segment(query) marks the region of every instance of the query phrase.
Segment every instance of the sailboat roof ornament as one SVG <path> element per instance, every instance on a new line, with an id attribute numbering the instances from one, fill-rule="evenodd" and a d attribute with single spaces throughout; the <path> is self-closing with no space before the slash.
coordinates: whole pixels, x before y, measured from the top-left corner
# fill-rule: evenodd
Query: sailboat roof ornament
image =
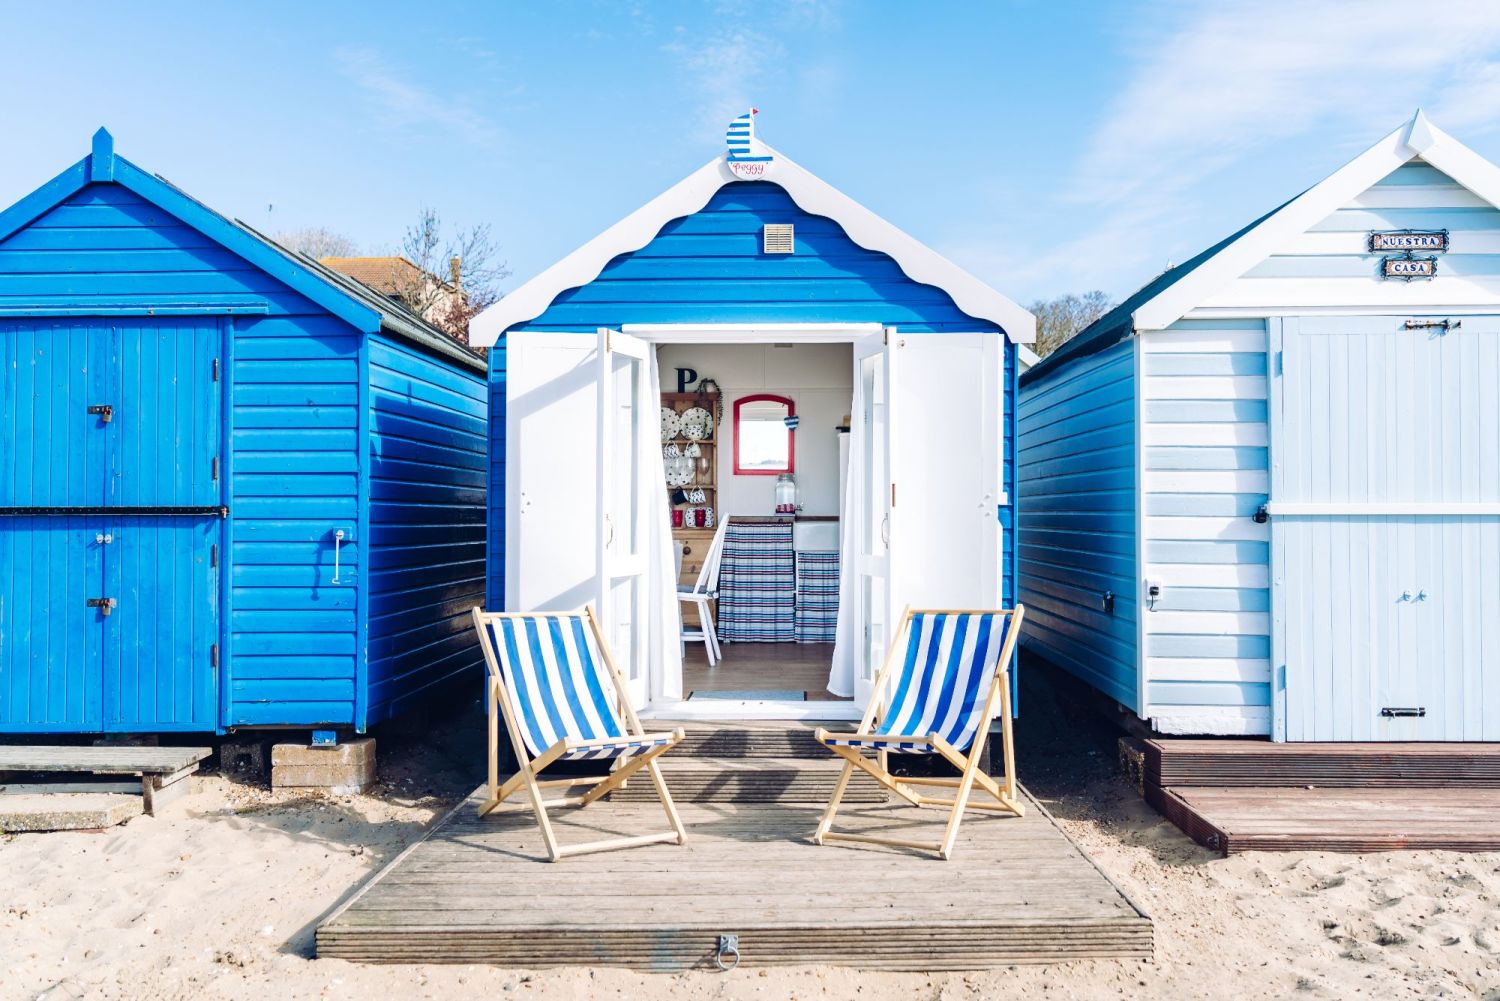
<path id="1" fill-rule="evenodd" d="M 769 148 L 756 138 L 755 119 L 758 109 L 752 107 L 748 112 L 733 119 L 726 130 L 726 148 L 725 163 L 736 176 L 745 179 L 757 179 L 765 177 L 774 161 L 774 157 Z"/>

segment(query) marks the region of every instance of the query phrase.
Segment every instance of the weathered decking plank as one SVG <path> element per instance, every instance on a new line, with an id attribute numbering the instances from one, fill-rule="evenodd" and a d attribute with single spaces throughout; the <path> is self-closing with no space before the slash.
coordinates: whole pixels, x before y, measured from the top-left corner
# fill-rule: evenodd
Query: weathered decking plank
<path id="1" fill-rule="evenodd" d="M 0 745 L 0 772 L 78 772 L 94 774 L 162 775 L 180 771 L 205 759 L 212 753 L 212 749 L 204 747 L 146 747 L 124 746 L 107 747 L 44 745 Z"/>
<path id="2" fill-rule="evenodd" d="M 372 962 L 484 962 L 523 966 L 608 965 L 668 971 L 710 964 L 719 933 L 738 934 L 745 965 L 826 964 L 899 969 L 970 969 L 1095 957 L 1150 957 L 1152 950 L 1151 922 L 1061 831 L 1035 800 L 1024 818 L 974 814 L 966 819 L 955 860 L 874 847 L 817 846 L 808 841 L 820 811 L 815 805 L 682 804 L 690 842 L 546 862 L 531 811 L 511 805 L 482 820 L 474 817 L 477 792 L 322 923 L 317 932 L 318 954 Z M 649 805 L 605 803 L 586 810 L 554 812 L 554 823 L 564 843 L 664 829 L 661 810 Z M 839 815 L 849 829 L 936 840 L 944 815 L 900 805 L 850 806 Z"/>

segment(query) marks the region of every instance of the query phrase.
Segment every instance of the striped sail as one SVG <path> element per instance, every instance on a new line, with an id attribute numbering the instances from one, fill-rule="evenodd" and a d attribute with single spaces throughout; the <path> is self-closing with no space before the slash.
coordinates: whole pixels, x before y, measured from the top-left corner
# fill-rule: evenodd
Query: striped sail
<path id="1" fill-rule="evenodd" d="M 620 738 L 620 743 L 569 751 L 562 759 L 603 758 L 665 742 L 667 738 L 651 740 L 630 736 L 618 714 L 618 697 L 591 630 L 581 615 L 541 615 L 498 618 L 487 623 L 488 638 L 496 652 L 511 710 L 530 755 L 538 756 L 562 739 Z"/>
<path id="2" fill-rule="evenodd" d="M 773 158 L 763 154 L 764 152 L 755 135 L 754 117 L 757 113 L 757 109 L 753 109 L 735 118 L 729 125 L 726 132 L 726 160 L 732 163 L 755 162 L 768 162 Z"/>
<path id="3" fill-rule="evenodd" d="M 933 733 L 961 751 L 970 746 L 980 726 L 985 725 L 984 706 L 1010 623 L 1009 614 L 990 612 L 982 613 L 918 613 L 912 616 L 906 648 L 891 680 L 890 706 L 876 732 L 891 739 L 846 739 L 830 734 L 829 743 L 933 754 L 931 746 L 903 742 L 900 738 L 925 737 Z"/>

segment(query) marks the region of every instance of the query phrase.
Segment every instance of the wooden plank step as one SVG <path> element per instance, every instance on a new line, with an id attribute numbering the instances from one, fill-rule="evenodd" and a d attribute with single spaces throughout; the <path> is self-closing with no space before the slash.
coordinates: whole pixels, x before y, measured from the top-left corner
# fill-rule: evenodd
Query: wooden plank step
<path id="1" fill-rule="evenodd" d="M 793 803 L 826 804 L 831 796 L 844 763 L 823 750 L 821 758 L 790 758 L 752 757 L 746 758 L 678 757 L 674 754 L 661 758 L 663 772 L 674 800 L 698 803 Z M 873 779 L 862 773 L 856 773 L 844 800 L 851 803 L 877 803 L 886 801 L 887 794 Z M 609 796 L 615 802 L 655 802 L 656 792 L 649 778 L 643 777 Z"/>
<path id="2" fill-rule="evenodd" d="M 1160 787 L 1287 787 L 1310 786 L 1337 788 L 1500 788 L 1500 743 L 1275 743 L 1263 740 L 1166 739 L 1145 740 L 1145 782 Z"/>
<path id="3" fill-rule="evenodd" d="M 94 774 L 167 775 L 180 772 L 212 755 L 212 748 L 203 747 L 71 746 L 55 745 L 0 745 L 0 772 L 39 773 L 81 772 Z"/>
<path id="4" fill-rule="evenodd" d="M 810 839 L 821 805 L 682 804 L 689 841 L 547 862 L 531 810 L 508 804 L 482 819 L 475 814 L 482 792 L 477 791 L 322 921 L 316 933 L 317 954 L 367 962 L 495 963 L 513 967 L 612 966 L 664 972 L 711 967 L 719 934 L 737 934 L 744 966 L 821 964 L 894 970 L 967 970 L 1095 958 L 1150 958 L 1153 944 L 1151 921 L 1060 830 L 1041 805 L 1026 795 L 1026 816 L 975 815 L 965 821 L 953 861 L 898 849 L 814 845 Z M 662 829 L 660 807 L 613 802 L 551 812 L 553 826 L 562 843 Z M 922 839 L 939 837 L 946 815 L 901 805 L 849 805 L 840 815 L 840 829 Z M 1003 892 L 974 892 L 975 886 L 1004 887 Z"/>
<path id="5" fill-rule="evenodd" d="M 1149 787 L 1148 800 L 1198 843 L 1227 855 L 1247 851 L 1319 850 L 1345 852 L 1412 850 L 1500 851 L 1500 789 L 1375 790 L 1330 788 Z"/>
<path id="6" fill-rule="evenodd" d="M 672 757 L 753 758 L 828 758 L 830 753 L 814 739 L 813 734 L 819 725 L 848 728 L 850 724 L 791 721 L 736 721 L 731 723 L 705 724 L 701 722 L 659 723 L 662 728 L 681 726 L 685 732 L 684 740 L 672 751 Z M 657 729 L 658 723 L 652 720 L 647 729 Z"/>
<path id="7" fill-rule="evenodd" d="M 71 830 L 87 830 L 112 827 L 142 814 L 145 803 L 140 795 L 112 793 L 43 793 L 0 796 L 0 832 L 45 832 Z"/>

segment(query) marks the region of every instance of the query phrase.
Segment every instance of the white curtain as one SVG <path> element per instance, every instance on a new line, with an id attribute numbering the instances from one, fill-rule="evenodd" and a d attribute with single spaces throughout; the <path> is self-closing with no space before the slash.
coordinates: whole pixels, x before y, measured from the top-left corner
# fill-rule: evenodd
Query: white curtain
<path id="1" fill-rule="evenodd" d="M 857 498 L 864 485 L 865 444 L 863 440 L 867 432 L 862 417 L 864 407 L 862 379 L 856 374 L 854 381 L 847 469 L 844 494 L 841 500 L 839 605 L 834 649 L 827 688 L 831 694 L 842 697 L 853 697 L 854 691 L 855 667 L 862 645 L 855 633 L 855 603 L 859 598 L 857 591 L 856 563 L 858 554 Z"/>
<path id="2" fill-rule="evenodd" d="M 662 395 L 657 350 L 654 346 L 650 350 L 648 407 L 644 408 L 644 447 L 649 447 L 651 457 L 643 465 L 642 488 L 646 494 L 644 500 L 651 536 L 648 541 L 646 587 L 649 665 L 653 665 L 652 677 L 659 680 L 662 698 L 678 699 L 682 697 L 682 658 L 680 612 L 676 593 L 678 570 L 676 543 L 671 534 L 671 518 L 662 449 L 659 443 L 657 412 Z"/>

